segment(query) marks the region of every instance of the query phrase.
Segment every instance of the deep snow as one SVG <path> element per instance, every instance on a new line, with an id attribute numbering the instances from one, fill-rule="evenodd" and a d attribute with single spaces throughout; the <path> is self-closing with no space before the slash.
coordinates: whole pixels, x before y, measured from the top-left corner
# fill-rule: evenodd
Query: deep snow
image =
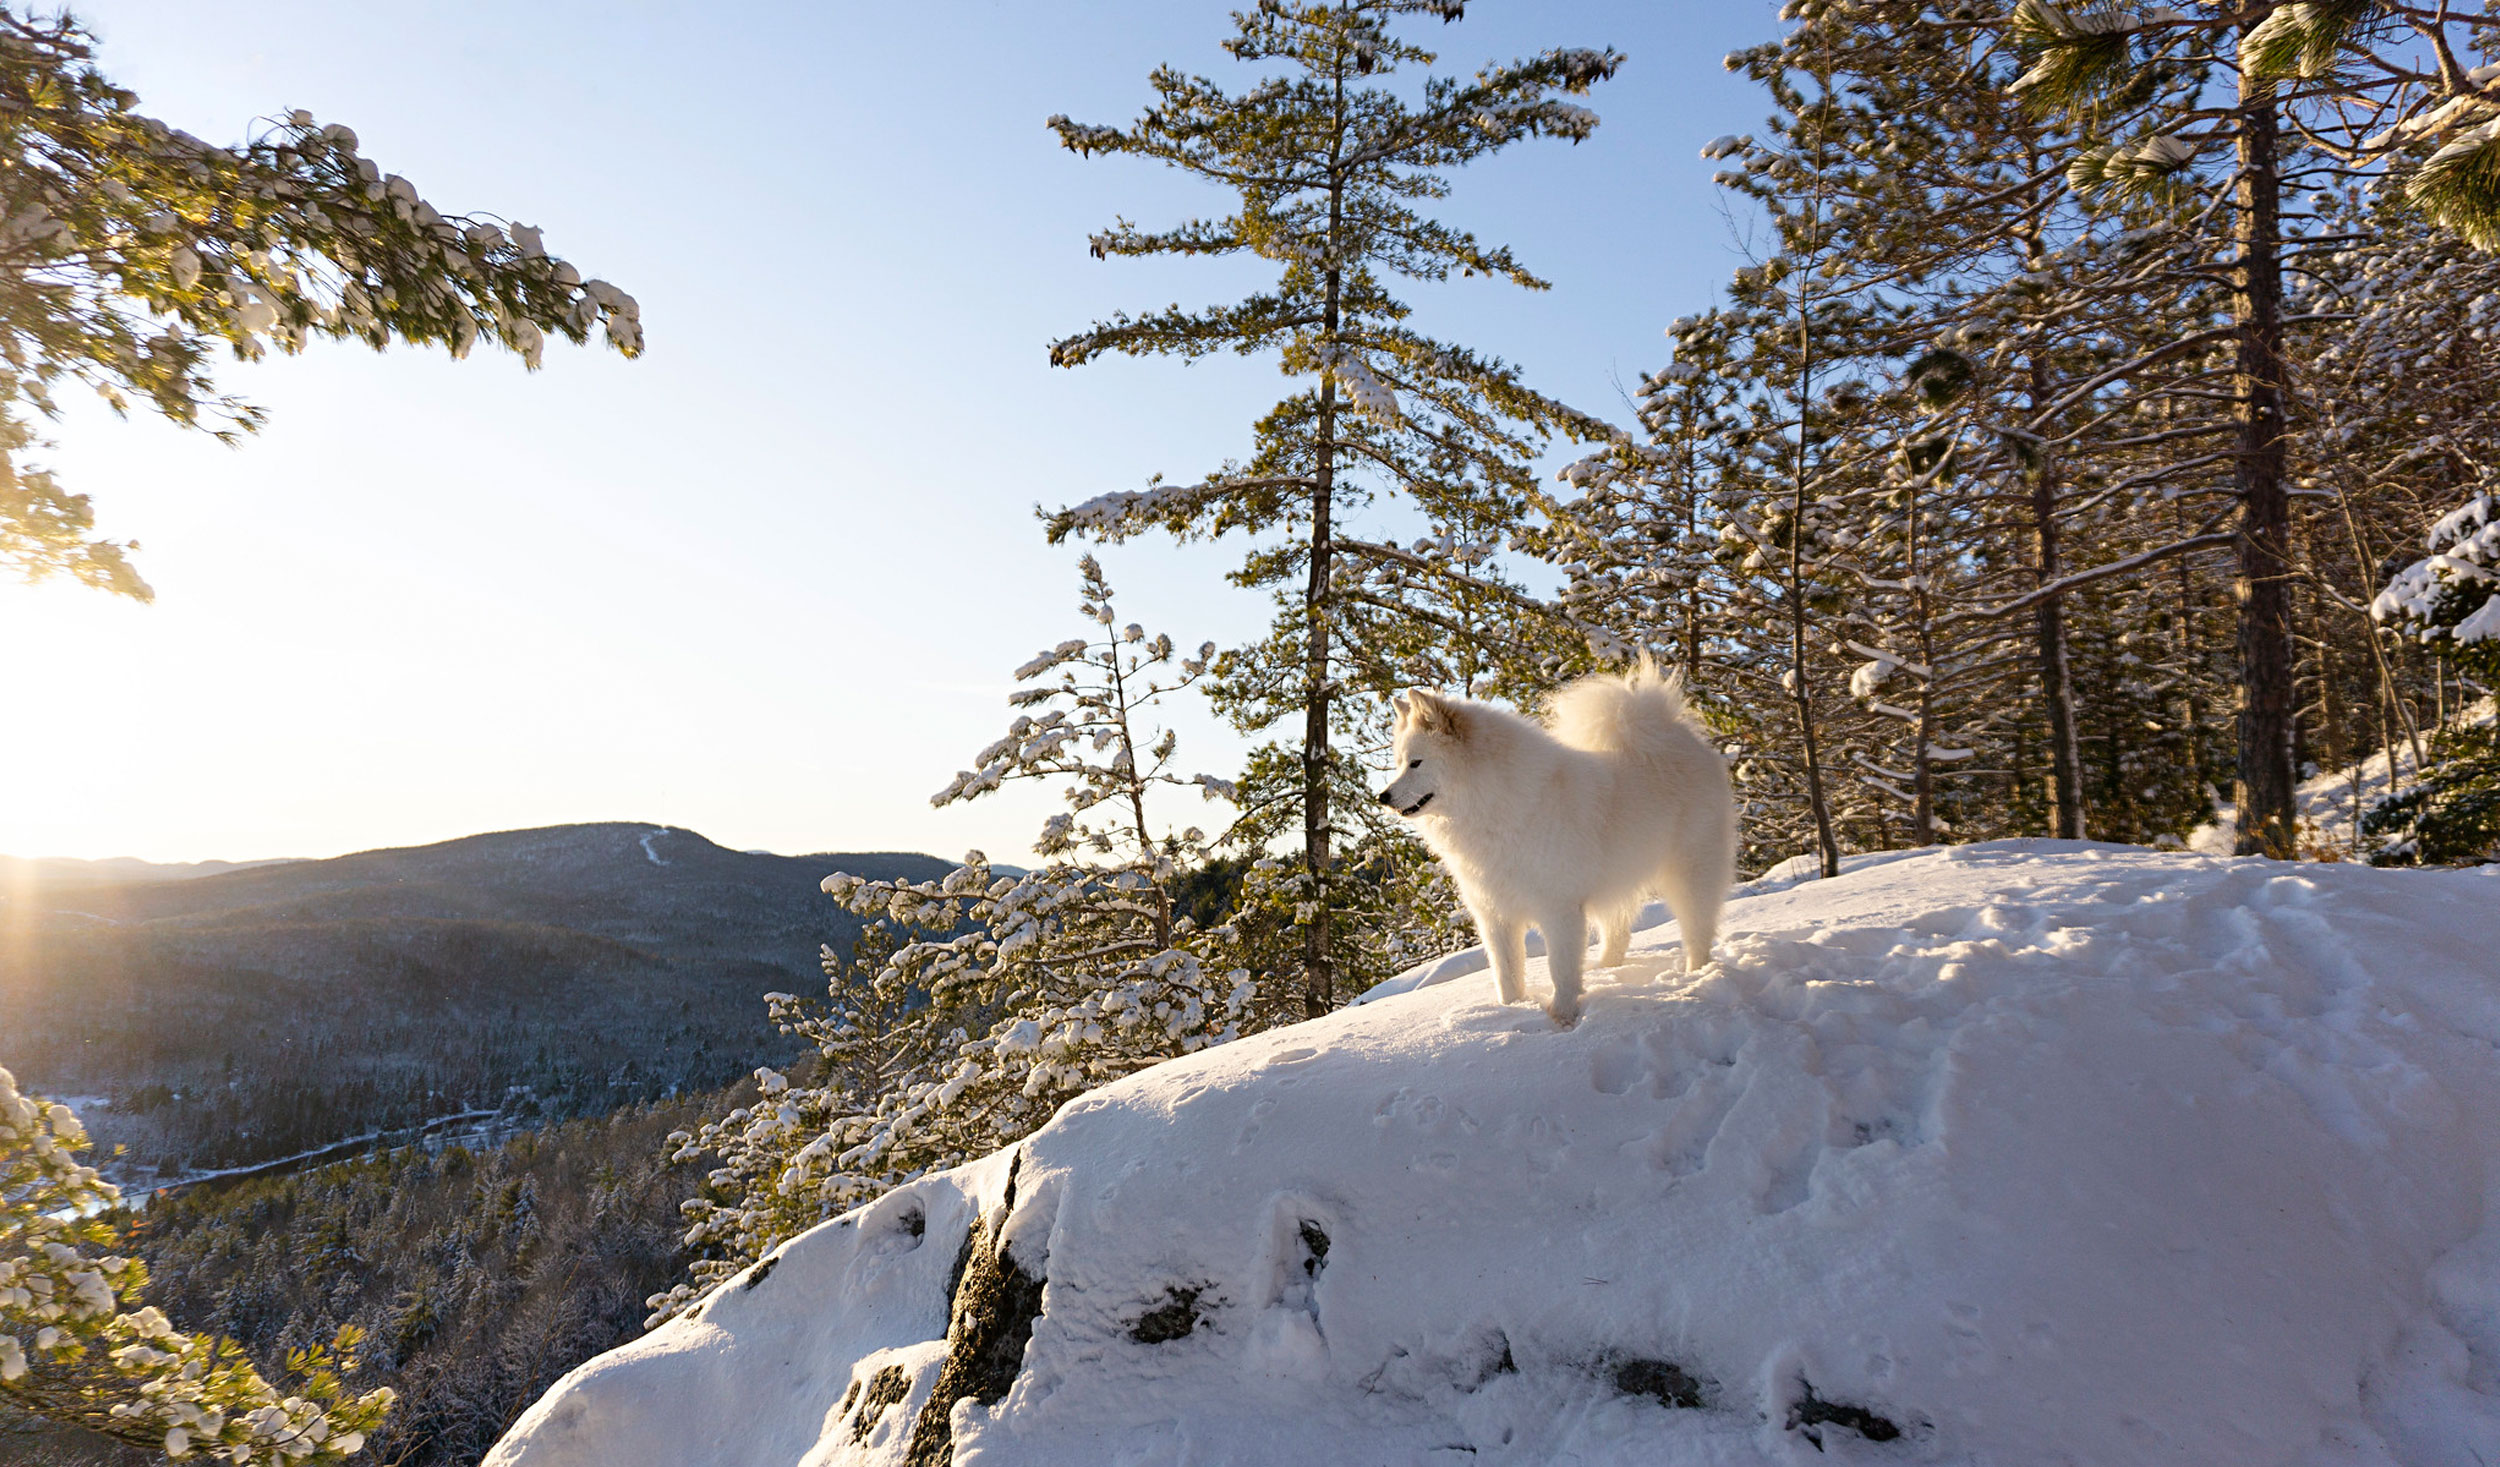
<path id="1" fill-rule="evenodd" d="M 1596 976 L 1576 1029 L 1494 1002 L 1489 974 L 1426 985 L 1156 1068 L 1082 1098 L 1020 1147 L 1006 1249 L 1047 1285 L 1020 1373 L 998 1405 L 954 1404 L 958 1464 L 1477 1463 L 2500 1463 L 2500 1052 L 2500 874 L 2226 860 L 2059 842 L 2002 842 L 1858 861 L 1842 878 L 1739 894 L 1717 969 L 1683 976 L 1672 926 L 1645 932 L 1627 968 Z M 950 1279 L 968 1230 L 1007 1190 L 1010 1155 L 925 1179 L 796 1240 L 696 1313 L 574 1371 L 524 1416 L 488 1462 L 531 1467 L 899 1462 L 947 1348 Z"/>

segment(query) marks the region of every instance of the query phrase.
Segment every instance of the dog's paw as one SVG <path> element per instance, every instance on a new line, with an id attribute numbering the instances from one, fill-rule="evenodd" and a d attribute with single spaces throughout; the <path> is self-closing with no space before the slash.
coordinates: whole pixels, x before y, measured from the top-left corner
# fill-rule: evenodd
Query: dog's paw
<path id="1" fill-rule="evenodd" d="M 1544 1011 L 1559 1030 L 1569 1030 L 1575 1028 L 1581 1017 L 1581 1010 L 1575 1005 L 1568 1008 L 1550 1004 L 1544 1007 Z"/>

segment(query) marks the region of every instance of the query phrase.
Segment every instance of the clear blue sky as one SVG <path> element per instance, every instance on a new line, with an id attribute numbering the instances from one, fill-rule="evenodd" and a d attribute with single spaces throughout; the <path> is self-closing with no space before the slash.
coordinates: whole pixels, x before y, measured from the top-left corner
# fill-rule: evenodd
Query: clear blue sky
<path id="1" fill-rule="evenodd" d="M 50 462 L 96 501 L 107 532 L 137 538 L 159 602 L 144 608 L 65 586 L 0 589 L 12 657 L 13 794 L 0 804 L 0 852 L 175 859 L 316 855 L 568 820 L 631 819 L 688 826 L 736 848 L 1024 852 L 1044 805 L 1023 796 L 932 812 L 926 800 L 1003 725 L 1009 672 L 1035 649 L 1074 634 L 1073 550 L 1046 546 L 1030 510 L 1220 464 L 1283 385 L 1268 363 L 1046 365 L 1045 343 L 1121 308 L 1221 299 L 1255 276 L 1227 265 L 1093 261 L 1084 240 L 1117 213 L 1151 224 L 1223 202 L 1150 165 L 1064 154 L 1042 125 L 1050 113 L 1126 123 L 1159 61 L 1224 75 L 1225 8 L 1166 0 L 722 6 L 259 3 L 242 12 L 163 0 L 98 0 L 76 8 L 102 35 L 104 66 L 168 123 L 220 142 L 289 107 L 355 127 L 367 153 L 448 210 L 485 209 L 543 227 L 549 247 L 640 298 L 650 344 L 643 360 L 555 346 L 536 375 L 511 358 L 328 347 L 225 372 L 272 420 L 239 450 L 81 402 L 57 428 Z M 1591 100 L 1605 122 L 1589 144 L 1530 143 L 1460 174 L 1444 216 L 1512 246 L 1556 287 L 1539 295 L 1477 281 L 1419 294 L 1420 326 L 1522 363 L 1540 387 L 1600 412 L 1664 356 L 1663 324 L 1708 303 L 1736 260 L 1700 144 L 1757 125 L 1766 104 L 1720 58 L 1776 30 L 1768 3 L 1477 1 L 1466 21 L 1428 34 L 1452 70 L 1555 45 L 1616 45 L 1631 62 Z M 1239 548 L 1135 543 L 1103 554 L 1131 618 L 1190 642 L 1246 635 L 1264 608 L 1221 582 Z M 1237 746 L 1196 716 L 1180 723 L 1197 766 L 1228 772 Z"/>

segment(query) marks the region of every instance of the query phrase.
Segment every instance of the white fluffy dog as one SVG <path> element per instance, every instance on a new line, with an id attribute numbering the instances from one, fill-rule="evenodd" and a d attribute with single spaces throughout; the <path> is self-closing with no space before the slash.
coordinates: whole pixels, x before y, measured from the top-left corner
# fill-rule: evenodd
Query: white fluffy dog
<path id="1" fill-rule="evenodd" d="M 1553 696 L 1547 726 L 1484 703 L 1417 690 L 1396 699 L 1398 774 L 1378 798 L 1412 819 L 1453 876 L 1487 948 L 1502 1002 L 1524 999 L 1525 930 L 1532 925 L 1544 935 L 1554 992 L 1548 1012 L 1563 1025 L 1577 1019 L 1589 920 L 1600 928 L 1600 967 L 1619 965 L 1643 898 L 1662 897 L 1680 923 L 1687 970 L 1707 965 L 1734 868 L 1737 840 L 1734 801 L 1725 762 L 1686 710 L 1679 686 L 1645 657 L 1633 673 L 1580 679 Z"/>

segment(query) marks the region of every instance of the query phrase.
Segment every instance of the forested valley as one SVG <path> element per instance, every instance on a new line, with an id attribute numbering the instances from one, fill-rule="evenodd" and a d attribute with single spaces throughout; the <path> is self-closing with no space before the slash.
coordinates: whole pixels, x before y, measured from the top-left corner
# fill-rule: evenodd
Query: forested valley
<path id="1" fill-rule="evenodd" d="M 700 1181 L 691 1168 L 662 1160 L 663 1139 L 715 1097 L 622 1107 L 602 1117 L 547 1125 L 485 1150 L 404 1148 L 292 1175 L 202 1185 L 159 1197 L 136 1222 L 129 1242 L 157 1280 L 150 1298 L 186 1326 L 218 1332 L 274 1366 L 292 1350 L 330 1342 L 344 1325 L 363 1332 L 354 1386 L 393 1385 L 401 1400 L 371 1448 L 377 1459 L 413 1466 L 475 1462 L 517 1413 L 574 1363 L 641 1333 L 648 1294 L 664 1289 L 686 1266 L 677 1205 Z M 0 1412 L 0 1456 L 26 1467 L 110 1467 L 159 1460 L 155 1454 Z"/>
<path id="2" fill-rule="evenodd" d="M 57 880 L 18 886 L 0 909 L 0 1011 L 6 1011 L 6 1059 L 27 1086 L 76 1098 L 115 1178 L 138 1189 L 204 1172 L 259 1165 L 375 1133 L 404 1132 L 449 1118 L 510 1129 L 723 1086 L 798 1051 L 759 1022 L 765 993 L 820 986 L 820 948 L 850 943 L 859 925 L 816 890 L 833 868 L 936 874 L 944 864 L 921 856 L 774 856 L 726 851 L 690 831 L 611 823 L 481 835 L 425 847 L 271 865 L 172 881 Z"/>

